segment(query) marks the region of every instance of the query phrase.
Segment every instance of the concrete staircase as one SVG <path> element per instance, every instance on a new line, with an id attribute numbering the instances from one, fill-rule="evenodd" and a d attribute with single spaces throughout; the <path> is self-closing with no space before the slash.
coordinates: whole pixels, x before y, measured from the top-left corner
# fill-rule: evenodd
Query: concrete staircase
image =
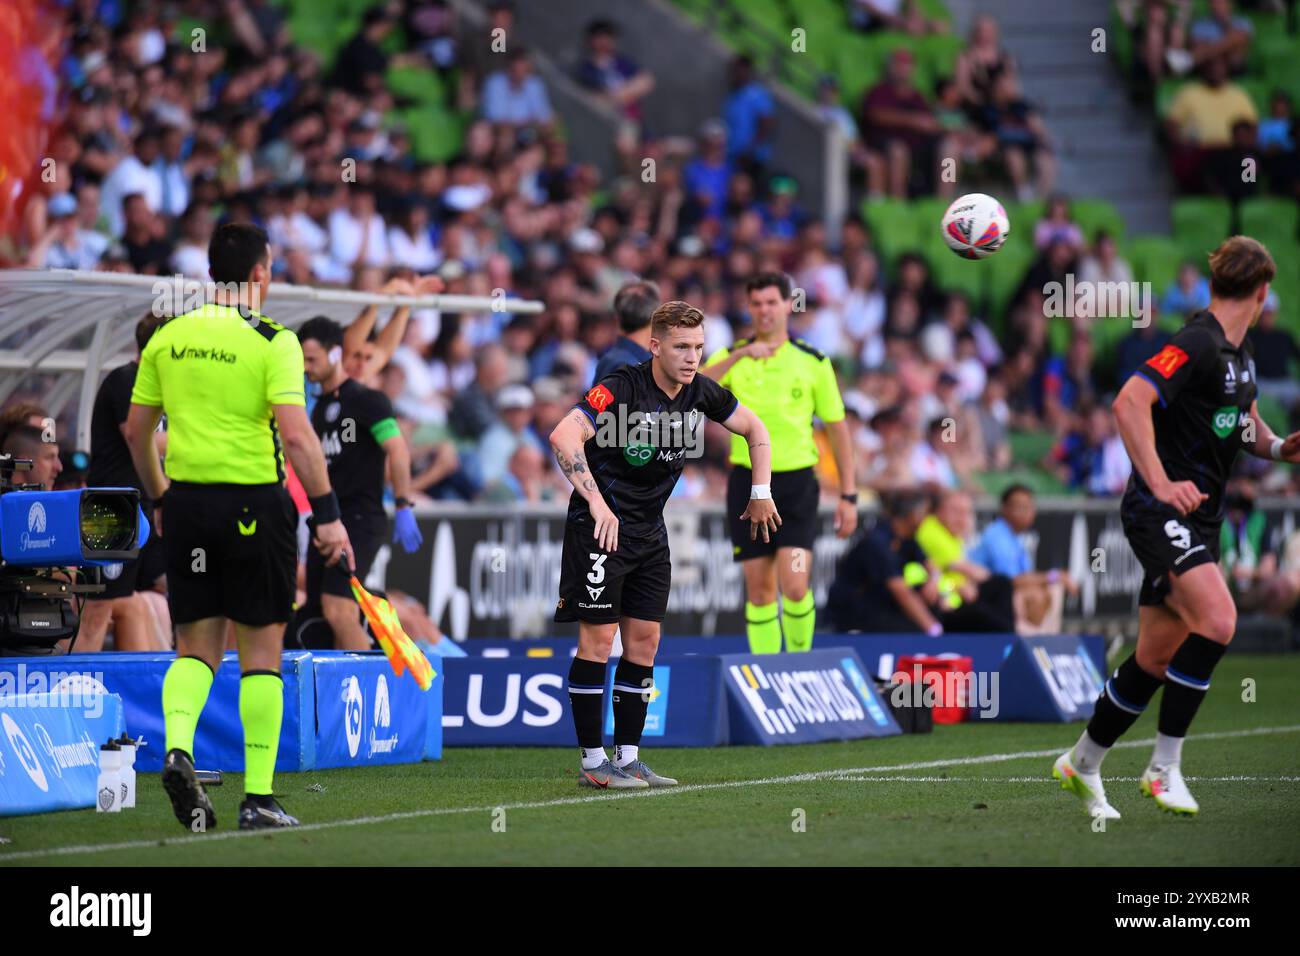
<path id="1" fill-rule="evenodd" d="M 1026 96 L 1038 106 L 1056 141 L 1059 164 L 1058 188 L 1068 194 L 1110 200 L 1127 222 L 1128 235 L 1169 232 L 1169 211 L 1174 192 L 1165 157 L 1155 140 L 1155 116 L 1130 104 L 1109 53 L 1092 53 L 1092 32 L 1099 27 L 1110 32 L 1110 0 L 948 0 L 955 28 L 965 35 L 976 14 L 987 13 L 999 20 L 1005 48 L 1017 59 Z M 1107 36 L 1107 47 L 1112 50 L 1113 38 Z"/>

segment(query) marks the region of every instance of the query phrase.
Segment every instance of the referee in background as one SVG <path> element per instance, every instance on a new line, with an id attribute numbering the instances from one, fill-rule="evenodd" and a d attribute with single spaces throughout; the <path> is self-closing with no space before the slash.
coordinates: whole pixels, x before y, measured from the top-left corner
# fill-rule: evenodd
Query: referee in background
<path id="1" fill-rule="evenodd" d="M 751 538 L 748 522 L 738 519 L 748 503 L 752 478 L 749 450 L 744 441 L 733 438 L 727 504 L 735 560 L 742 563 L 746 594 L 746 630 L 752 654 L 781 652 L 783 633 L 786 651 L 811 651 L 815 621 L 814 599 L 810 584 L 820 491 L 814 467 L 820 458 L 812 424 L 814 414 L 825 423 L 842 490 L 833 525 L 839 538 L 848 538 L 858 525 L 857 499 L 851 441 L 839 387 L 829 358 L 789 333 L 788 322 L 792 306 L 790 278 L 780 272 L 757 273 L 745 284 L 755 334 L 713 354 L 701 371 L 730 390 L 744 406 L 756 413 L 770 432 L 772 447 L 772 495 L 784 523 L 768 540 Z"/>
<path id="2" fill-rule="evenodd" d="M 194 773 L 194 732 L 223 654 L 228 621 L 234 622 L 241 670 L 239 713 L 245 737 L 245 798 L 239 812 L 240 829 L 295 826 L 298 822 L 274 801 L 272 785 L 283 711 L 283 686 L 280 673 L 285 627 L 292 614 L 296 566 L 296 510 L 284 485 L 286 452 L 309 497 L 316 523 L 317 545 L 331 565 L 351 551 L 320 445 L 305 412 L 303 354 L 296 334 L 252 309 L 265 297 L 271 279 L 272 259 L 266 232 L 254 225 L 230 223 L 215 230 L 208 249 L 210 277 L 219 285 L 213 302 L 169 320 L 154 334 L 142 352 L 126 424 L 126 438 L 145 493 L 155 502 L 155 528 L 164 542 L 171 614 L 177 627 L 177 657 L 166 672 L 162 692 L 167 749 L 161 778 L 180 824 L 199 832 L 215 826 L 215 810 Z M 169 420 L 165 475 L 153 446 L 153 431 L 164 412 Z"/>

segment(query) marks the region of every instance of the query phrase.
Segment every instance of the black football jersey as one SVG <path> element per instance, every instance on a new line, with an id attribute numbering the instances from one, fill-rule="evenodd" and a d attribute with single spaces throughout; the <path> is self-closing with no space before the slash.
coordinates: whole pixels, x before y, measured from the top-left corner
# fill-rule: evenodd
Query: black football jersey
<path id="1" fill-rule="evenodd" d="M 1194 517 L 1217 522 L 1223 519 L 1225 486 L 1242 443 L 1257 393 L 1255 365 L 1248 341 L 1235 348 L 1227 339 L 1221 325 L 1212 313 L 1204 310 L 1191 317 L 1163 349 L 1135 371 L 1155 388 L 1160 399 L 1152 412 L 1157 453 L 1171 481 L 1190 480 L 1209 496 Z M 1130 479 L 1130 491 L 1136 489 L 1140 497 L 1150 497 L 1150 490 L 1135 468 Z"/>
<path id="2" fill-rule="evenodd" d="M 313 408 L 312 423 L 321 443 L 327 463 L 330 482 L 344 514 L 382 515 L 386 456 L 381 442 L 400 434 L 390 400 L 383 393 L 348 379 L 338 389 L 321 395 Z"/>
<path id="3" fill-rule="evenodd" d="M 729 390 L 699 373 L 671 399 L 654 382 L 650 361 L 619 367 L 591 388 L 577 406 L 591 421 L 597 433 L 585 443 L 584 454 L 598 488 L 621 525 L 662 525 L 664 507 L 688 459 L 702 454 L 703 417 L 722 423 L 733 414 L 739 402 Z M 571 497 L 568 514 L 570 520 L 590 522 L 589 504 L 575 491 Z"/>

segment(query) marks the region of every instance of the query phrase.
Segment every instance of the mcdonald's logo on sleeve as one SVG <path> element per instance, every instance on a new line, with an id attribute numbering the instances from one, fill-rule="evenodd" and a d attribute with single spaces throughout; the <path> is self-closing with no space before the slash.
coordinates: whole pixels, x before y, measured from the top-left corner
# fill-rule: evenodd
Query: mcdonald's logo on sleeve
<path id="1" fill-rule="evenodd" d="M 614 397 L 610 390 L 602 384 L 591 388 L 586 396 L 587 403 L 598 412 L 604 412 L 609 405 L 614 401 Z"/>
<path id="2" fill-rule="evenodd" d="M 1189 357 L 1185 351 L 1175 345 L 1166 345 L 1161 351 L 1147 361 L 1147 365 L 1162 375 L 1165 379 L 1169 379 L 1180 367 L 1188 361 Z"/>

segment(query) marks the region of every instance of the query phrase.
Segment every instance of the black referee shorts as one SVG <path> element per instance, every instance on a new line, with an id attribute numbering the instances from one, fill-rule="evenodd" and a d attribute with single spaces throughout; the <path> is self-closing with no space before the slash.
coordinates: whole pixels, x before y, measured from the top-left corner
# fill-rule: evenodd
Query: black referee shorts
<path id="1" fill-rule="evenodd" d="M 210 617 L 224 616 L 244 626 L 255 627 L 288 622 L 292 616 L 296 571 L 296 509 L 286 488 L 279 483 L 254 485 L 214 484 L 204 485 L 173 481 L 163 503 L 163 528 L 169 603 L 174 623 L 183 624 Z"/>
<path id="2" fill-rule="evenodd" d="M 771 484 L 773 499 L 782 521 L 780 528 L 765 543 L 760 536 L 751 540 L 751 522 L 739 518 L 748 506 L 753 482 L 751 469 L 734 467 L 729 476 L 727 494 L 728 519 L 732 540 L 734 561 L 739 562 L 762 556 L 775 555 L 778 548 L 812 548 L 818 532 L 819 485 L 813 468 L 773 473 Z"/>

